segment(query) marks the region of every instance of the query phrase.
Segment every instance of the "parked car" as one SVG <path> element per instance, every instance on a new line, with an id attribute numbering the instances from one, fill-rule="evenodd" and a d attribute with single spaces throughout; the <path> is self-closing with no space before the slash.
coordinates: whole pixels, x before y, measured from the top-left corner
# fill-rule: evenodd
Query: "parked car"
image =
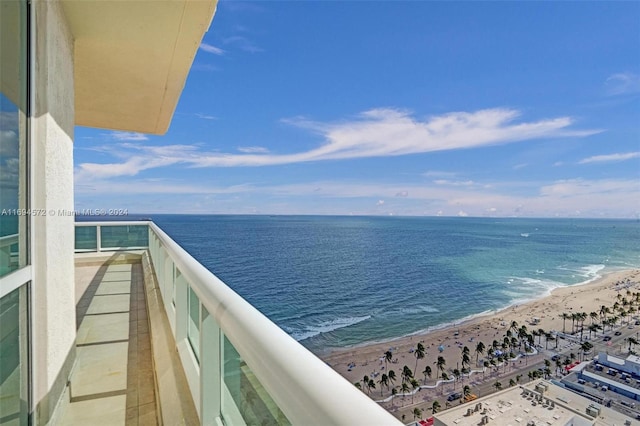
<path id="1" fill-rule="evenodd" d="M 560 355 L 555 354 L 557 355 L 552 356 L 551 360 L 554 361 L 558 361 L 556 360 L 560 359 Z"/>
<path id="2" fill-rule="evenodd" d="M 609 335 L 605 336 L 603 340 L 605 341 L 609 341 L 611 340 L 611 336 L 607 336 Z"/>
<path id="3" fill-rule="evenodd" d="M 622 333 L 619 331 L 617 331 L 613 334 L 616 336 L 620 336 Z"/>
<path id="4" fill-rule="evenodd" d="M 457 392 L 450 394 L 448 398 L 447 399 L 448 401 L 452 401 L 460 399 L 462 396 L 462 394 Z"/>

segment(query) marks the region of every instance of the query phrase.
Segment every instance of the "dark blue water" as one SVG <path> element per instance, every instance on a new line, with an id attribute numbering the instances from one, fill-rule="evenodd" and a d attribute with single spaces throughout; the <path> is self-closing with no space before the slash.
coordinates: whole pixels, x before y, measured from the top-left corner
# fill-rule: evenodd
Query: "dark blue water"
<path id="1" fill-rule="evenodd" d="M 313 350 L 351 345 L 397 337 L 501 308 L 546 294 L 556 287 L 591 281 L 607 271 L 640 266 L 640 223 L 636 221 L 607 220 L 439 218 L 334 217 L 318 216 L 221 216 L 151 215 L 152 219 L 190 253 L 231 287 L 275 322 Z"/>

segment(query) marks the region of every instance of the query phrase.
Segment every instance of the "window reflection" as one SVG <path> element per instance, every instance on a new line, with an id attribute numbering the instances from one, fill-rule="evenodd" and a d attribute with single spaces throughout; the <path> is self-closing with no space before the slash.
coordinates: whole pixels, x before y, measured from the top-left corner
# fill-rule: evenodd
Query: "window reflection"
<path id="1" fill-rule="evenodd" d="M 16 0 L 2 0 L 0 4 L 0 277 L 26 264 L 26 228 L 28 219 L 26 207 L 26 101 L 27 97 L 26 58 L 26 1 Z"/>

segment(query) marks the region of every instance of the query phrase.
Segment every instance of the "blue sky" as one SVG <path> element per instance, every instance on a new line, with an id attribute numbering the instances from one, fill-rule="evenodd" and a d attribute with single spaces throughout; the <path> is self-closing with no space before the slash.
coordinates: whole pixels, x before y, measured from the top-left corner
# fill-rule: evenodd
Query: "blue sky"
<path id="1" fill-rule="evenodd" d="M 317 214 L 572 217 L 640 217 L 640 2 L 225 2 L 221 1 L 210 29 L 200 47 L 169 130 L 164 137 L 77 127 L 75 137 L 76 208 L 125 208 L 133 213 Z"/>

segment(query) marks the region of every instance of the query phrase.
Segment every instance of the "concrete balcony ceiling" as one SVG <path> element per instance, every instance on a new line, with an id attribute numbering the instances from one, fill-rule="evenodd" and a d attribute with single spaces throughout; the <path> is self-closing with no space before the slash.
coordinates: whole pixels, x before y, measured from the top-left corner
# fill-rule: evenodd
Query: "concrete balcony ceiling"
<path id="1" fill-rule="evenodd" d="M 63 8 L 74 39 L 75 107 L 75 125 L 158 134 L 166 133 L 191 66 L 200 43 L 211 22 L 216 9 L 217 0 L 144 0 L 128 1 L 62 0 Z"/>

